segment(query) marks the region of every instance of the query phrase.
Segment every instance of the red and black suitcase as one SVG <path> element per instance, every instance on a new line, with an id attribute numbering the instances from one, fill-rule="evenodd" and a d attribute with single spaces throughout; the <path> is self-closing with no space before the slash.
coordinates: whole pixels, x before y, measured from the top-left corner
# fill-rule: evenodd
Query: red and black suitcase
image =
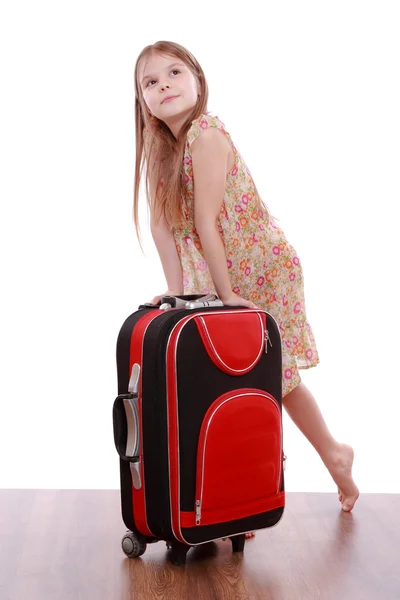
<path id="1" fill-rule="evenodd" d="M 264 310 L 225 306 L 214 296 L 197 296 L 163 297 L 161 305 L 143 305 L 126 319 L 119 333 L 117 344 L 118 395 L 113 406 L 114 442 L 120 457 L 121 500 L 123 521 L 128 529 L 121 542 L 126 556 L 137 557 L 144 553 L 147 543 L 164 540 L 172 550 L 171 559 L 176 564 L 184 564 L 190 547 L 221 538 L 231 538 L 234 552 L 244 549 L 245 533 L 275 525 L 283 514 L 285 502 L 283 469 L 284 459 L 282 444 L 282 364 L 280 331 L 274 317 Z"/>

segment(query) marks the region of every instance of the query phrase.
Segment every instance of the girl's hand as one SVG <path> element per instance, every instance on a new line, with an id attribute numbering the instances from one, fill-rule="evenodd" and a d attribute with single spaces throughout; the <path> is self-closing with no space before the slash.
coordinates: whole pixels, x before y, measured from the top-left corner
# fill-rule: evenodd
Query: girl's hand
<path id="1" fill-rule="evenodd" d="M 251 301 L 246 300 L 242 298 L 233 292 L 229 295 L 229 296 L 224 298 L 220 298 L 225 306 L 242 306 L 248 308 L 259 308 Z"/>
<path id="2" fill-rule="evenodd" d="M 182 295 L 181 292 L 172 290 L 167 290 L 167 291 L 160 295 L 156 296 L 152 299 L 150 303 L 156 305 L 160 304 L 161 302 L 161 298 L 165 296 L 177 296 Z"/>

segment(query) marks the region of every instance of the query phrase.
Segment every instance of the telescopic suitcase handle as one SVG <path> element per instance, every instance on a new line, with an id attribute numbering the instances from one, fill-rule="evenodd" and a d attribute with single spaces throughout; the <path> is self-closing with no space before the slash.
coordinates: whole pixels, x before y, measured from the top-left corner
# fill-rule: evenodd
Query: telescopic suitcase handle
<path id="1" fill-rule="evenodd" d="M 177 308 L 181 307 L 190 310 L 196 308 L 219 306 L 218 307 L 224 306 L 222 301 L 214 294 L 207 294 L 209 295 L 179 296 L 162 296 L 161 301 L 160 310 L 167 310 L 171 308 Z"/>
<path id="2" fill-rule="evenodd" d="M 178 295 L 162 296 L 160 304 L 145 303 L 139 306 L 139 309 L 144 308 L 157 308 L 161 310 L 167 310 L 171 308 L 184 308 L 188 309 L 201 308 L 211 306 L 217 306 L 219 307 L 224 306 L 223 302 L 214 294 L 202 295 L 201 293 L 196 295 Z"/>

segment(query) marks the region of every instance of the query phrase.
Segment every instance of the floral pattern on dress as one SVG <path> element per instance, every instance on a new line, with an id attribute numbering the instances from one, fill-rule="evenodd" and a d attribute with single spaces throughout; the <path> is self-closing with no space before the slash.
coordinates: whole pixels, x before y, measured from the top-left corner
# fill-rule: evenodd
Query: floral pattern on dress
<path id="1" fill-rule="evenodd" d="M 229 138 L 235 157 L 234 165 L 227 175 L 225 192 L 218 220 L 218 227 L 224 245 L 232 290 L 243 298 L 253 301 L 256 305 L 268 311 L 277 322 L 281 334 L 283 367 L 282 376 L 283 397 L 301 382 L 298 369 L 305 369 L 318 365 L 319 358 L 314 336 L 306 315 L 303 274 L 300 259 L 296 251 L 286 238 L 284 233 L 270 215 L 269 222 L 265 210 L 260 209 L 256 203 L 257 191 L 249 169 L 233 142 L 223 123 L 219 118 L 208 113 L 202 115 L 193 121 L 187 134 L 184 155 L 185 191 L 181 200 L 185 223 L 173 229 L 175 242 L 182 266 L 184 294 L 201 294 L 216 293 L 204 255 L 200 239 L 194 225 L 194 188 L 191 145 L 198 135 L 209 127 L 214 127 L 223 131 Z"/>

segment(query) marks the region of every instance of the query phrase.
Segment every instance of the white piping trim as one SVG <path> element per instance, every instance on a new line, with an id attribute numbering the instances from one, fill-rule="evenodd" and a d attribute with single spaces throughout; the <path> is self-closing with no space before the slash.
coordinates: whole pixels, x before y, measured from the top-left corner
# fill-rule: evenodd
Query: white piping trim
<path id="1" fill-rule="evenodd" d="M 179 338 L 183 328 L 190 320 L 196 317 L 210 314 L 208 310 L 202 313 L 197 312 L 187 317 L 185 317 L 175 325 L 169 335 L 166 348 L 166 354 L 167 354 L 171 338 L 176 328 L 180 326 L 181 330 L 175 342 L 175 365 L 176 363 L 176 352 Z M 180 469 L 179 456 L 179 435 L 178 406 L 176 406 L 177 422 L 177 451 L 178 473 L 178 504 L 180 501 L 180 480 L 179 473 Z M 170 483 L 170 503 L 171 529 L 176 539 L 180 539 L 176 535 L 173 524 L 172 511 L 171 486 L 171 481 Z M 169 425 L 168 402 L 168 373 L 166 373 L 166 384 L 167 406 L 167 436 L 168 438 Z M 180 511 L 178 506 L 178 525 L 180 536 L 188 545 L 195 546 L 199 544 L 191 544 L 190 542 L 186 541 L 182 534 L 180 522 Z M 211 311 L 215 314 L 236 314 L 238 310 L 230 311 L 224 310 L 226 311 Z M 168 457 L 169 473 L 170 471 L 170 448 L 168 442 L 167 446 L 168 452 Z M 176 404 L 177 402 L 177 379 L 175 376 L 175 392 Z M 271 317 L 276 321 L 273 315 L 264 310 L 257 311 L 262 312 Z M 245 314 L 249 313 L 253 314 L 255 310 L 242 310 Z M 281 342 L 281 335 L 278 327 L 279 338 Z M 281 425 L 281 440 L 282 438 L 282 423 Z"/>
<path id="2" fill-rule="evenodd" d="M 152 319 L 146 326 L 145 330 L 143 331 L 142 340 L 141 359 L 141 363 L 142 367 L 140 373 L 140 390 L 141 412 L 141 416 L 142 416 L 140 424 L 141 426 L 141 444 L 143 453 L 144 455 L 143 423 L 142 388 L 143 373 L 144 351 L 144 345 L 145 335 L 149 326 L 153 321 Z M 143 474 L 143 479 L 142 483 L 144 503 L 144 508 L 145 522 L 148 529 L 154 537 L 155 537 L 148 524 L 147 517 L 146 491 L 145 480 L 145 476 L 144 461 L 141 461 L 141 463 Z"/>

